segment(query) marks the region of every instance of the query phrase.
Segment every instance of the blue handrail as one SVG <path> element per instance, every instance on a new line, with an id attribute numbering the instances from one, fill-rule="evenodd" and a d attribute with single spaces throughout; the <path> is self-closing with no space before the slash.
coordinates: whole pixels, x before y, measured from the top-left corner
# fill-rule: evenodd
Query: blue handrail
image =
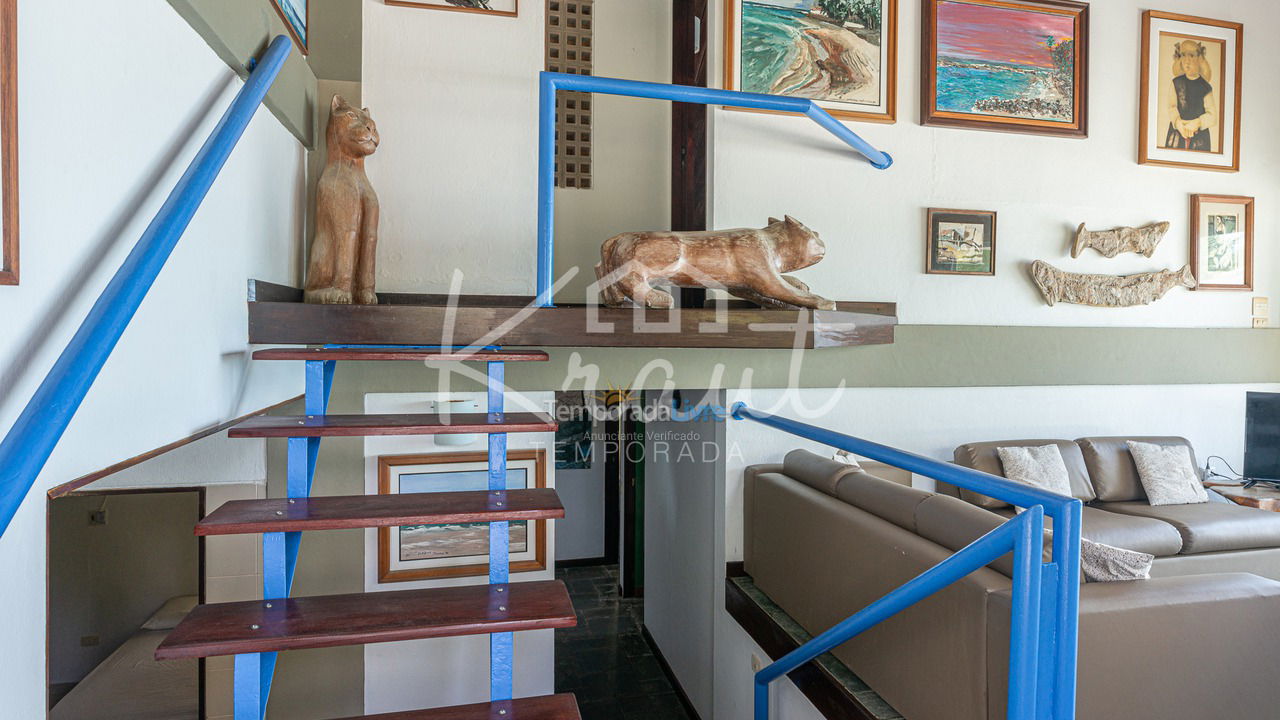
<path id="1" fill-rule="evenodd" d="M 540 77 L 537 287 L 537 307 L 553 306 L 552 279 L 554 268 L 554 206 L 556 138 L 556 94 L 558 90 L 636 97 L 708 105 L 719 105 L 802 115 L 807 116 L 851 147 L 878 169 L 887 169 L 894 161 L 889 154 L 877 149 L 831 115 L 814 100 L 736 91 L 550 72 L 542 72 Z"/>
<path id="2" fill-rule="evenodd" d="M 957 465 L 953 465 L 891 447 L 751 409 L 741 402 L 730 410 L 734 418 L 749 420 L 1028 509 L 931 569 L 818 636 L 757 673 L 755 681 L 755 720 L 769 720 L 769 683 L 1013 550 L 1014 560 L 1008 718 L 1015 720 L 1042 718 L 1073 720 L 1075 712 L 1082 502 Z M 1043 562 L 1041 551 L 1044 517 L 1053 518 L 1054 528 L 1052 562 Z"/>
<path id="3" fill-rule="evenodd" d="M 275 38 L 212 133 L 161 208 L 96 302 L 0 445 L 0 536 L 4 533 L 100 371 L 122 335 L 255 114 L 291 52 L 291 42 L 285 35 Z"/>

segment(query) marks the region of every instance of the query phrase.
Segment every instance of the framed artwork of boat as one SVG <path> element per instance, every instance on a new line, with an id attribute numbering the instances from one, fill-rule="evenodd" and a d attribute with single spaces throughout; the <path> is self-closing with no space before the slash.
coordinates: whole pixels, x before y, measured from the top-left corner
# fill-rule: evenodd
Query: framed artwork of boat
<path id="1" fill-rule="evenodd" d="M 897 49 L 897 0 L 725 0 L 725 51 L 724 87 L 728 89 L 814 99 L 834 116 L 846 119 L 891 123 L 896 121 Z"/>
<path id="2" fill-rule="evenodd" d="M 420 525 L 377 529 L 378 583 L 387 583 L 453 577 L 482 576 L 488 573 L 489 527 L 488 523 L 461 523 L 446 525 Z M 484 451 L 417 455 L 379 456 L 378 461 L 378 494 L 484 491 L 488 489 L 488 455 Z M 546 520 L 509 521 L 510 570 L 514 573 L 546 569 L 547 537 Z M 544 449 L 508 451 L 507 490 L 542 488 L 547 486 L 547 455 Z"/>
<path id="3" fill-rule="evenodd" d="M 930 208 L 927 212 L 927 235 L 925 273 L 930 274 L 995 276 L 996 258 L 996 213 L 989 211 L 954 210 Z"/>
<path id="4" fill-rule="evenodd" d="M 1087 137 L 1088 110 L 1089 4 L 1067 0 L 922 0 L 922 81 L 921 122 L 925 125 L 1074 137 Z"/>
<path id="5" fill-rule="evenodd" d="M 309 51 L 309 0 L 269 0 L 284 22 L 303 55 L 307 55 Z"/>

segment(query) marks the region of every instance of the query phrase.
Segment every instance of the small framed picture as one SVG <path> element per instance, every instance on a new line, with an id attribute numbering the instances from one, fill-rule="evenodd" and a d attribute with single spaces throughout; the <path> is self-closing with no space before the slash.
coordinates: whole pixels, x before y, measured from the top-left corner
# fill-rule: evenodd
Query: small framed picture
<path id="1" fill-rule="evenodd" d="M 1200 290 L 1253 290 L 1254 198 L 1238 196 L 1192 195 L 1191 200 L 1191 235 L 1190 256 L 1192 269 Z"/>
<path id="2" fill-rule="evenodd" d="M 488 571 L 489 523 L 461 523 L 445 525 L 418 525 L 378 529 L 378 583 L 486 575 Z M 481 491 L 488 490 L 488 455 L 484 451 L 419 455 L 382 456 L 378 458 L 378 494 Z M 546 569 L 546 520 L 510 521 L 509 526 L 510 570 L 514 573 Z M 507 490 L 545 488 L 547 483 L 545 449 L 508 451 Z"/>
<path id="3" fill-rule="evenodd" d="M 1231 172 L 1238 171 L 1240 163 L 1241 131 L 1242 24 L 1147 10 L 1143 16 L 1139 164 L 1197 168 Z"/>
<path id="4" fill-rule="evenodd" d="M 285 23 L 303 55 L 307 55 L 309 51 L 309 0 L 268 0 L 274 7 Z"/>
<path id="5" fill-rule="evenodd" d="M 927 210 L 926 274 L 941 274 L 989 276 L 995 275 L 996 250 L 996 212 L 938 209 Z"/>
<path id="6" fill-rule="evenodd" d="M 1067 0 L 923 0 L 922 22 L 921 124 L 984 130 L 1077 137 L 1087 137 L 1088 113 L 1089 4 Z"/>
<path id="7" fill-rule="evenodd" d="M 896 120 L 898 0 L 723 0 L 725 22 L 724 87 L 733 90 L 813 99 L 834 116 L 852 120 L 892 123 Z"/>
<path id="8" fill-rule="evenodd" d="M 511 17 L 518 17 L 518 0 L 384 0 L 386 5 L 488 14 Z"/>

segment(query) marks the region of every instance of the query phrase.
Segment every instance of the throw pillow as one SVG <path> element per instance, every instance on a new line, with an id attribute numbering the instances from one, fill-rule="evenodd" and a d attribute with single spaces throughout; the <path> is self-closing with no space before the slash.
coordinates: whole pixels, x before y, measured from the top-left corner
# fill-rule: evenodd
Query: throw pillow
<path id="1" fill-rule="evenodd" d="M 1149 579 L 1154 555 L 1111 546 L 1081 538 L 1081 572 L 1087 582 L 1111 582 Z"/>
<path id="2" fill-rule="evenodd" d="M 1006 478 L 1060 495 L 1070 497 L 1072 494 L 1068 472 L 1065 462 L 1057 445 L 1047 445 L 1038 447 L 998 447 L 997 452 L 1000 458 Z"/>
<path id="3" fill-rule="evenodd" d="M 1126 441 L 1137 467 L 1140 481 L 1152 506 L 1207 503 L 1208 496 L 1193 465 L 1188 448 L 1184 445 L 1166 446 L 1134 441 Z"/>

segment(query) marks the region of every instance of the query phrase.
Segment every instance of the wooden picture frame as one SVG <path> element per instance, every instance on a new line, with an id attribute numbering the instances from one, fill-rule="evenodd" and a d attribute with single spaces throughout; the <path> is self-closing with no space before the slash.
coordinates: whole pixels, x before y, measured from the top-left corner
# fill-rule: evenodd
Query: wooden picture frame
<path id="1" fill-rule="evenodd" d="M 841 119 L 891 124 L 897 121 L 898 50 L 898 0 L 880 0 L 880 27 L 878 31 L 880 56 L 878 62 L 880 67 L 888 67 L 881 74 L 881 91 L 878 95 L 878 102 L 872 105 L 858 101 L 844 101 L 813 97 L 826 110 L 832 115 Z M 743 0 L 724 0 L 724 51 L 723 87 L 732 90 L 762 91 L 767 88 L 744 87 L 741 79 L 743 63 L 741 53 L 744 44 L 741 40 L 742 22 L 747 18 L 741 7 Z M 787 14 L 795 14 L 797 23 L 808 23 L 831 32 L 845 32 L 855 39 L 845 41 L 870 43 L 861 36 L 867 33 L 865 26 L 854 29 L 834 25 L 830 18 L 821 19 L 779 6 L 777 12 Z M 772 111 L 741 108 L 725 108 L 736 111 L 776 114 Z M 787 93 L 776 93 L 796 97 L 812 97 Z M 856 109 L 861 105 L 875 109 Z M 841 41 L 838 37 L 830 42 Z"/>
<path id="2" fill-rule="evenodd" d="M 298 46 L 302 56 L 309 56 L 310 12 L 310 7 L 312 0 L 305 0 L 305 17 L 301 19 L 304 25 L 300 32 L 284 7 L 284 3 L 290 0 L 267 0 L 272 6 L 286 27 L 290 36 Z"/>
<path id="3" fill-rule="evenodd" d="M 981 211 L 929 208 L 926 213 L 925 274 L 981 276 L 994 276 L 996 272 L 997 213 L 993 211 Z M 958 262 L 954 249 L 968 249 L 972 237 L 979 237 L 976 250 L 983 260 L 979 269 L 965 269 L 966 263 Z M 949 233 L 957 236 L 954 241 L 944 241 L 943 235 Z M 942 255 L 950 255 L 953 259 L 949 261 L 943 259 Z M 971 235 L 965 228 L 974 230 Z"/>
<path id="4" fill-rule="evenodd" d="M 454 532 L 483 533 L 484 551 L 433 559 L 406 560 L 402 557 L 393 560 L 393 553 L 405 536 L 401 528 L 384 527 L 377 529 L 378 583 L 389 583 L 488 575 L 487 549 L 488 523 L 476 523 L 474 528 L 463 528 Z M 487 466 L 488 456 L 487 452 L 460 452 L 427 454 L 384 456 L 378 457 L 378 494 L 396 494 L 399 483 L 398 468 L 453 467 L 460 473 L 475 474 L 480 466 Z M 525 550 L 517 552 L 513 543 L 510 573 L 541 571 L 547 569 L 547 520 L 525 521 Z M 511 450 L 507 453 L 509 469 L 521 467 L 532 471 L 532 477 L 524 487 L 533 488 L 547 488 L 547 451 L 539 449 Z M 511 533 L 516 534 L 516 522 L 511 522 Z M 395 538 L 391 537 L 393 529 L 400 534 Z M 526 555 L 526 559 L 516 559 L 518 555 Z M 441 473 L 452 472 L 442 468 Z M 474 562 L 468 562 L 472 558 L 479 558 Z"/>
<path id="5" fill-rule="evenodd" d="M 1232 172 L 1240 169 L 1243 51 L 1243 24 L 1160 11 L 1145 11 L 1142 24 L 1138 164 Z M 1210 96 L 1202 95 L 1197 102 L 1215 115 L 1213 127 L 1200 129 L 1188 138 L 1174 128 L 1171 115 L 1177 111 L 1181 117 L 1187 91 L 1178 92 L 1176 85 L 1179 79 L 1209 90 Z M 1187 80 L 1187 71 L 1180 77 L 1173 75 L 1182 68 L 1183 56 L 1191 61 L 1197 80 Z M 1180 46 L 1185 43 L 1199 49 L 1198 55 L 1184 55 Z M 1196 64 L 1210 71 L 1202 74 Z"/>
<path id="6" fill-rule="evenodd" d="M 20 280 L 19 263 L 19 147 L 18 143 L 17 0 L 0 0 L 0 195 L 0 227 L 0 285 L 18 285 Z"/>
<path id="7" fill-rule="evenodd" d="M 921 125 L 1080 138 L 1088 136 L 1089 3 L 1067 0 L 922 0 Z M 1027 27 L 1020 47 L 1011 43 L 987 56 L 950 57 L 940 54 L 939 43 L 960 35 L 938 29 L 940 21 L 967 22 L 1005 38 L 1019 35 L 997 25 L 1000 13 L 1023 13 L 1020 17 L 1008 17 L 1010 23 L 1053 25 L 1065 30 L 1069 20 L 1072 47 L 1065 51 L 1063 42 L 1037 49 L 1035 35 L 1044 36 L 1048 31 Z M 1070 120 L 1050 118 L 1053 113 L 1061 114 L 1062 100 L 1049 96 L 1029 100 L 1024 97 L 979 97 L 962 91 L 964 76 L 971 73 L 989 76 L 999 70 L 1010 77 L 1005 84 L 1040 82 L 1037 86 L 1063 97 L 1060 87 L 1065 81 L 1059 68 L 1069 54 L 1071 59 Z M 940 72 L 948 76 L 943 84 L 949 90 L 941 100 L 938 93 Z M 989 103 L 992 112 L 976 112 L 979 103 Z"/>
<path id="8" fill-rule="evenodd" d="M 512 10 L 503 10 L 455 6 L 447 3 L 443 0 L 384 0 L 385 5 L 394 6 L 483 14 L 507 17 L 518 17 L 519 7 L 519 0 L 511 0 Z"/>
<path id="9" fill-rule="evenodd" d="M 1245 196 L 1192 195 L 1190 211 L 1190 261 L 1193 273 L 1198 283 L 1196 290 L 1236 290 L 1249 291 L 1253 289 L 1254 227 L 1254 198 Z M 1219 248 L 1226 243 L 1218 243 L 1218 237 L 1232 236 L 1230 246 Z M 1228 268 L 1216 264 L 1223 262 L 1223 257 L 1232 266 Z M 1241 220 L 1245 226 L 1242 233 L 1239 228 Z M 1233 282 L 1234 276 L 1239 276 L 1240 282 Z M 1240 208 L 1233 211 L 1223 212 L 1228 208 Z M 1228 221 L 1235 227 L 1224 227 Z"/>

